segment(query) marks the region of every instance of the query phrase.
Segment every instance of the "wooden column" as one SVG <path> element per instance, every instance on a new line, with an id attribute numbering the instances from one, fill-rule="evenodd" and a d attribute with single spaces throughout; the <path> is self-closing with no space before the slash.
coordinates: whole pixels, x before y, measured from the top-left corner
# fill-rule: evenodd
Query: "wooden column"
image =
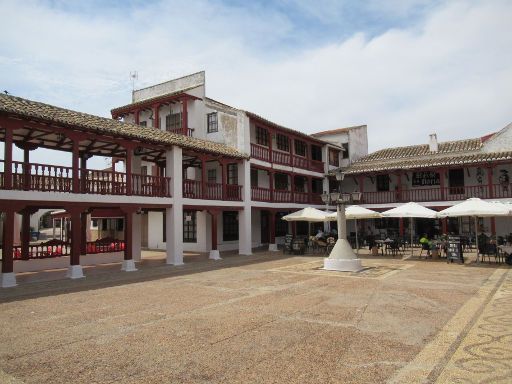
<path id="1" fill-rule="evenodd" d="M 401 216 L 399 219 L 399 232 L 400 236 L 402 236 L 403 238 L 405 230 L 404 225 L 404 220 Z"/>
<path id="2" fill-rule="evenodd" d="M 87 253 L 87 229 L 88 231 L 87 224 L 87 219 L 88 213 L 86 212 L 82 212 L 80 216 L 81 223 L 80 234 L 80 254 L 82 255 L 86 255 Z"/>
<path id="3" fill-rule="evenodd" d="M 447 232 L 447 220 L 449 219 L 445 218 L 442 218 L 441 221 L 442 230 L 442 234 L 447 234 L 448 230 Z"/>
<path id="4" fill-rule="evenodd" d="M 312 201 L 312 178 L 311 176 L 307 176 L 306 178 L 307 182 L 308 201 L 311 205 Z"/>
<path id="5" fill-rule="evenodd" d="M 80 188 L 79 165 L 79 161 L 80 157 L 79 150 L 79 141 L 77 138 L 73 138 L 72 161 L 72 177 L 73 175 L 72 183 L 72 187 L 73 193 L 80 193 Z"/>
<path id="6" fill-rule="evenodd" d="M 445 168 L 441 168 L 438 172 L 439 172 L 440 182 L 440 194 L 441 200 L 445 200 L 446 196 L 445 184 L 446 174 L 446 170 Z"/>
<path id="7" fill-rule="evenodd" d="M 219 211 L 215 210 L 209 210 L 208 212 L 210 213 L 212 221 L 211 226 L 212 231 L 211 232 L 211 236 L 212 250 L 218 250 L 218 244 L 217 239 L 218 233 L 217 226 Z"/>
<path id="8" fill-rule="evenodd" d="M 227 194 L 227 183 L 226 172 L 227 174 L 226 166 L 225 162 L 223 160 L 219 160 L 219 162 L 221 170 L 221 174 L 222 194 L 222 199 L 225 200 L 226 200 Z"/>
<path id="9" fill-rule="evenodd" d="M 270 231 L 269 242 L 271 244 L 275 244 L 275 226 L 276 212 L 273 210 L 269 210 L 269 233 Z"/>
<path id="10" fill-rule="evenodd" d="M 133 149 L 131 146 L 127 146 L 129 147 L 126 147 L 126 179 L 126 194 L 128 195 L 132 195 L 133 188 L 132 165 L 133 153 Z"/>
<path id="11" fill-rule="evenodd" d="M 273 140 L 273 131 L 269 129 L 267 129 L 268 135 L 268 140 L 269 158 L 269 162 L 272 163 L 273 163 L 273 144 L 272 146 Z"/>
<path id="12" fill-rule="evenodd" d="M 76 208 L 72 209 L 67 209 L 71 216 L 71 248 L 70 265 L 80 265 L 81 241 L 81 210 Z"/>
<path id="13" fill-rule="evenodd" d="M 295 176 L 292 172 L 292 174 L 289 174 L 290 182 L 290 192 L 291 190 L 290 196 L 291 202 L 294 202 L 294 186 L 295 188 L 294 177 Z"/>
<path id="14" fill-rule="evenodd" d="M 134 121 L 135 125 L 139 125 L 140 123 L 140 110 L 138 109 L 137 108 L 134 112 Z"/>
<path id="15" fill-rule="evenodd" d="M 274 171 L 272 170 L 268 170 L 269 180 L 270 199 L 270 201 L 274 202 Z"/>
<path id="16" fill-rule="evenodd" d="M 397 201 L 402 201 L 402 185 L 401 183 L 402 175 L 400 171 L 396 173 L 396 177 L 397 189 L 396 187 L 397 195 Z"/>
<path id="17" fill-rule="evenodd" d="M 188 135 L 188 100 L 185 98 L 186 99 L 182 99 L 182 127 L 183 135 L 186 136 Z"/>
<path id="18" fill-rule="evenodd" d="M 132 243 L 133 218 L 134 211 L 126 210 L 124 217 L 125 221 L 124 230 L 124 241 L 125 245 L 124 250 L 124 260 L 132 260 L 133 256 Z"/>
<path id="19" fill-rule="evenodd" d="M 13 256 L 14 234 L 14 221 L 15 209 L 9 209 L 4 211 L 5 215 L 4 217 L 3 230 L 3 237 L 2 260 L 2 273 L 13 273 Z"/>
<path id="20" fill-rule="evenodd" d="M 26 191 L 30 190 L 30 150 L 24 147 L 23 152 L 24 156 L 23 165 L 23 189 Z"/>
<path id="21" fill-rule="evenodd" d="M 488 190 L 489 198 L 494 198 L 493 178 L 493 166 L 488 166 L 487 169 L 487 174 Z"/>
<path id="22" fill-rule="evenodd" d="M 160 123 L 159 112 L 160 106 L 159 104 L 155 104 L 153 107 L 153 127 L 157 129 L 161 128 L 160 127 Z"/>
<path id="23" fill-rule="evenodd" d="M 207 195 L 206 184 L 206 171 L 205 167 L 206 163 L 206 160 L 204 156 L 200 156 L 201 162 L 201 195 L 203 199 L 206 199 Z"/>
<path id="24" fill-rule="evenodd" d="M 491 230 L 491 234 L 492 236 L 496 236 L 496 224 L 495 217 L 491 217 L 490 220 Z"/>
<path id="25" fill-rule="evenodd" d="M 31 234 L 30 231 L 30 219 L 31 213 L 29 209 L 25 208 L 20 212 L 22 216 L 21 231 L 21 256 L 23 260 L 29 260 L 29 250 Z M 7 225 L 12 225 L 12 223 L 7 223 Z"/>
<path id="26" fill-rule="evenodd" d="M 82 193 L 85 193 L 87 184 L 86 185 L 87 177 L 87 158 L 88 160 L 87 154 L 83 153 L 82 153 L 80 157 L 80 179 L 81 189 Z"/>
<path id="27" fill-rule="evenodd" d="M 13 133 L 11 129 L 5 128 L 5 136 L 4 141 L 5 139 L 4 150 L 4 188 L 8 190 L 12 189 L 13 184 L 12 175 L 12 160 L 13 138 Z"/>

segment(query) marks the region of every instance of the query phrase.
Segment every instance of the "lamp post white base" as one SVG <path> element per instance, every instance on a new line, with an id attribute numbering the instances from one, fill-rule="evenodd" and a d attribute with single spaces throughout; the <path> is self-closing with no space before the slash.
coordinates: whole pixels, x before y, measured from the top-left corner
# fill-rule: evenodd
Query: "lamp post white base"
<path id="1" fill-rule="evenodd" d="M 355 255 L 349 242 L 345 239 L 338 239 L 328 258 L 324 258 L 324 269 L 328 270 L 339 271 L 355 272 L 359 271 L 363 269 L 360 259 Z"/>
<path id="2" fill-rule="evenodd" d="M 80 265 L 72 265 L 68 267 L 68 270 L 66 276 L 69 278 L 73 279 L 84 278 L 82 266 Z"/>
<path id="3" fill-rule="evenodd" d="M 17 285 L 15 273 L 13 272 L 9 272 L 11 273 L 2 273 L 1 276 L 1 287 L 3 288 L 7 288 L 14 287 Z"/>
<path id="4" fill-rule="evenodd" d="M 130 272 L 137 271 L 137 269 L 135 265 L 135 261 L 132 259 L 130 260 L 123 260 L 121 270 L 123 271 Z"/>
<path id="5" fill-rule="evenodd" d="M 271 252 L 276 252 L 278 251 L 278 247 L 277 244 L 271 244 L 270 242 L 269 247 L 269 249 L 267 249 Z"/>
<path id="6" fill-rule="evenodd" d="M 324 258 L 324 269 L 327 270 L 336 271 L 357 272 L 363 269 L 360 259 L 338 259 Z"/>
<path id="7" fill-rule="evenodd" d="M 214 260 L 222 260 L 222 259 L 218 250 L 211 250 L 209 254 L 209 259 Z"/>

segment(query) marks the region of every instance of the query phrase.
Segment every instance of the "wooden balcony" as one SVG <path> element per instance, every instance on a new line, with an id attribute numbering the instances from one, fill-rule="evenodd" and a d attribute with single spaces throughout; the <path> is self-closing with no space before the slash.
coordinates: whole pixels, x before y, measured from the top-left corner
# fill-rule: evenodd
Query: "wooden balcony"
<path id="1" fill-rule="evenodd" d="M 166 131 L 181 135 L 184 135 L 192 138 L 194 130 L 193 128 L 187 128 L 186 130 L 182 128 L 178 128 L 174 129 L 169 129 Z"/>
<path id="2" fill-rule="evenodd" d="M 171 197 L 170 186 L 171 179 L 167 177 L 131 174 L 130 187 L 127 182 L 127 177 L 125 173 L 101 170 L 79 169 L 79 190 L 73 191 L 73 172 L 72 167 L 45 164 L 29 163 L 25 166 L 23 162 L 12 161 L 12 190 L 49 192 L 80 193 L 110 195 L 129 195 L 159 197 Z M 6 175 L 3 170 L 0 174 L 0 189 L 5 189 L 5 179 Z M 0 159 L 0 167 L 4 168 L 4 161 Z"/>
<path id="3" fill-rule="evenodd" d="M 309 204 L 320 205 L 324 204 L 321 199 L 321 194 L 316 193 L 300 192 L 294 192 L 287 190 L 271 190 L 267 188 L 255 187 L 251 187 L 251 197 L 253 201 L 271 202 L 288 203 Z"/>
<path id="4" fill-rule="evenodd" d="M 268 147 L 252 143 L 251 144 L 251 157 L 259 160 L 292 167 L 299 168 L 320 173 L 324 173 L 324 162 L 310 159 L 301 156 L 293 155 L 289 153 L 275 150 L 272 151 L 272 156 L 270 155 L 270 151 Z"/>
<path id="5" fill-rule="evenodd" d="M 183 185 L 183 197 L 186 198 L 198 199 L 215 200 L 240 201 L 242 200 L 242 185 L 233 185 L 229 184 L 225 185 L 218 183 L 205 183 L 203 189 L 203 183 L 200 181 L 185 179 Z"/>
<path id="6" fill-rule="evenodd" d="M 512 189 L 510 185 L 505 187 L 500 184 L 495 184 L 490 187 L 485 185 L 457 187 L 414 189 L 398 191 L 370 192 L 364 192 L 362 198 L 362 204 L 380 204 L 389 203 L 408 202 L 412 201 L 417 202 L 442 201 L 461 201 L 469 198 L 476 197 L 484 199 L 501 198 L 512 198 Z"/>

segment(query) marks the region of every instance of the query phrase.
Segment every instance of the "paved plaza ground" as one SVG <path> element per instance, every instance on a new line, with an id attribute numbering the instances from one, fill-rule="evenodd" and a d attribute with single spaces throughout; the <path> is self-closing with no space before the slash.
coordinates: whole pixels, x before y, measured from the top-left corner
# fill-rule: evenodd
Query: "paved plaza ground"
<path id="1" fill-rule="evenodd" d="M 162 253 L 145 253 L 146 259 L 137 272 L 119 272 L 119 264 L 85 269 L 86 278 L 74 281 L 63 279 L 64 271 L 19 275 L 17 288 L 0 290 L 0 383 L 384 383 L 485 383 L 512 383 L 512 271 L 507 265 L 470 263 L 466 266 L 439 261 L 363 256 L 364 271 L 355 274 L 322 271 L 322 256 L 293 256 L 264 252 L 248 256 L 226 256 L 222 261 L 209 261 L 200 255 L 187 257 L 185 266 L 165 266 Z"/>

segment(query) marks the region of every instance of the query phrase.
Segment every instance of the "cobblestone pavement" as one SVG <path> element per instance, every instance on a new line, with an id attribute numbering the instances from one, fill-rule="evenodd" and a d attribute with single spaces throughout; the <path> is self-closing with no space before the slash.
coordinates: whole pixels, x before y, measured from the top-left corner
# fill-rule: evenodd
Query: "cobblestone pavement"
<path id="1" fill-rule="evenodd" d="M 176 268 L 155 262 L 143 264 L 138 272 L 122 273 L 117 266 L 85 271 L 87 278 L 79 281 L 29 279 L 18 287 L 0 291 L 0 383 L 210 383 L 404 383 L 511 382 L 512 274 L 510 267 L 483 264 L 459 265 L 439 261 L 399 260 L 388 257 L 364 258 L 365 270 L 358 274 L 326 272 L 320 269 L 322 257 L 288 256 L 272 253 L 260 253 L 249 257 L 233 256 L 217 262 L 200 259 Z"/>

